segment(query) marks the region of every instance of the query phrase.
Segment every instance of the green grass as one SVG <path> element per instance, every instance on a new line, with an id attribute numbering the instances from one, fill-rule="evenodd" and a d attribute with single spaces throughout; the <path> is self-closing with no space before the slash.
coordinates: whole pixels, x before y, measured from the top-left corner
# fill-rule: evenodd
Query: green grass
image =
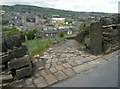
<path id="1" fill-rule="evenodd" d="M 39 54 L 43 52 L 51 46 L 52 46 L 52 40 L 44 39 L 46 38 L 42 38 L 40 39 L 29 40 L 28 43 L 28 50 L 30 54 L 31 58 L 32 57 L 37 54 Z"/>
<path id="2" fill-rule="evenodd" d="M 59 39 L 59 36 L 55 36 L 57 37 L 48 38 L 50 39 L 46 38 L 41 38 L 32 40 L 28 40 L 28 47 L 27 47 L 30 55 L 32 59 L 34 56 L 34 55 L 41 54 L 42 53 L 50 47 L 53 46 L 53 42 L 56 41 L 62 41 L 60 37 Z M 73 37 L 76 35 L 64 35 L 64 36 L 63 40 L 65 38 Z"/>
<path id="3" fill-rule="evenodd" d="M 76 36 L 78 34 L 68 34 L 70 35 L 65 35 L 64 38 L 71 38 Z"/>

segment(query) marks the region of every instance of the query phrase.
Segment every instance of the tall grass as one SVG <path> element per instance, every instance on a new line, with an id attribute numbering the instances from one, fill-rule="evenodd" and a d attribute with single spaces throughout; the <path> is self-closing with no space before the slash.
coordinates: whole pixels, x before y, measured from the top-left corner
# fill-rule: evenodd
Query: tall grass
<path id="1" fill-rule="evenodd" d="M 47 39 L 43 38 L 41 38 L 39 39 L 29 40 L 28 43 L 28 50 L 31 57 L 32 57 L 36 54 L 42 53 L 44 51 L 52 45 L 52 40 Z"/>

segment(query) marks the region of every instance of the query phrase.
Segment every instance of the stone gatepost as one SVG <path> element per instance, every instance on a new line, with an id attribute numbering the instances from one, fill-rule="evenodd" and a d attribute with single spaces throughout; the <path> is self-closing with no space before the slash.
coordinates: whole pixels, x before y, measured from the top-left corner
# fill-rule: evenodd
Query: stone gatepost
<path id="1" fill-rule="evenodd" d="M 97 55 L 101 54 L 102 52 L 102 23 L 100 22 L 94 22 L 96 23 L 92 23 L 90 27 L 90 33 L 89 31 L 90 35 L 90 50 L 92 54 Z"/>

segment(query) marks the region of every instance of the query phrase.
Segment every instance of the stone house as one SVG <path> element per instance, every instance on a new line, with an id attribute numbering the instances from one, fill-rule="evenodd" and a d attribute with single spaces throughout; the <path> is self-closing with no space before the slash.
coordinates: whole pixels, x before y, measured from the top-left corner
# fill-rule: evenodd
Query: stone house
<path id="1" fill-rule="evenodd" d="M 36 33 L 36 37 L 38 38 L 47 37 L 52 37 L 56 36 L 60 34 L 60 32 L 63 32 L 68 35 L 71 34 L 77 34 L 78 32 L 78 30 L 68 29 L 61 29 L 63 30 L 59 29 L 57 30 L 46 30 L 39 32 Z"/>

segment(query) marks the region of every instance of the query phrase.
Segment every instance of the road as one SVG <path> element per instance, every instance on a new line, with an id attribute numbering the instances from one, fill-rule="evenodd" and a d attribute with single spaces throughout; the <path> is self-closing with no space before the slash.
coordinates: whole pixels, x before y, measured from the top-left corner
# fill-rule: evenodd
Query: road
<path id="1" fill-rule="evenodd" d="M 100 64 L 95 68 L 85 72 L 79 74 L 71 78 L 61 82 L 57 84 L 52 85 L 51 87 L 117 87 L 118 85 L 118 59 L 117 57 L 115 58 L 114 59 L 107 62 L 104 62 Z"/>

